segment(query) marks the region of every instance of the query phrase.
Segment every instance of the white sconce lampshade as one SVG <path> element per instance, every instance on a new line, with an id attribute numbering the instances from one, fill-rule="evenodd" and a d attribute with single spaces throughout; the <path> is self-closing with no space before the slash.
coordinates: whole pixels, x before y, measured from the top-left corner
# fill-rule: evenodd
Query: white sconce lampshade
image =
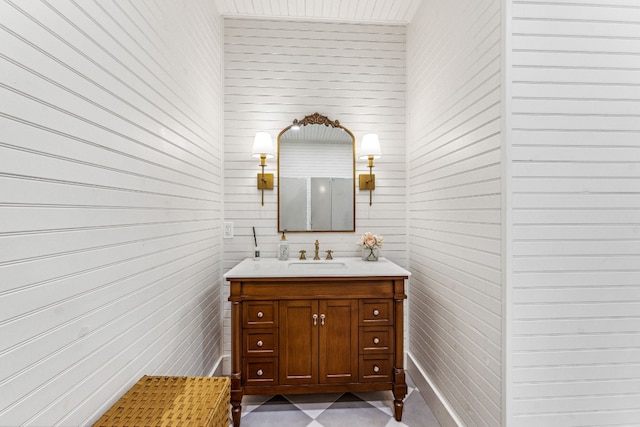
<path id="1" fill-rule="evenodd" d="M 252 150 L 252 156 L 258 158 L 262 156 L 266 156 L 266 158 L 275 158 L 275 152 L 271 136 L 268 132 L 257 132 L 255 136 L 254 142 Z"/>
<path id="2" fill-rule="evenodd" d="M 381 158 L 381 150 L 378 135 L 373 133 L 363 135 L 360 152 L 360 159 L 367 159 L 370 157 L 377 159 Z"/>

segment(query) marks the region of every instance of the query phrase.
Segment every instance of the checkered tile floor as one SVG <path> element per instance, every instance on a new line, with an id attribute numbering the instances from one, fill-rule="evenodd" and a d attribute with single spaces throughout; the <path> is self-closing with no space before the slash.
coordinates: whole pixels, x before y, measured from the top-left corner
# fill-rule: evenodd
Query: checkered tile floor
<path id="1" fill-rule="evenodd" d="M 393 414 L 393 397 L 390 391 L 378 392 L 323 394 L 306 395 L 244 396 L 242 406 L 241 427 L 406 427 L 441 427 L 420 393 L 411 380 L 407 378 L 409 388 L 405 401 L 402 422 L 395 421 Z"/>

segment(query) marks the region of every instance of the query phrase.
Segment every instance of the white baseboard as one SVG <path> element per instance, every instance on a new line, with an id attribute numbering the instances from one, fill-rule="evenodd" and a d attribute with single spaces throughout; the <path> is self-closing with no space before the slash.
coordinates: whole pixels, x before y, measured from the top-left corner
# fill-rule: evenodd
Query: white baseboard
<path id="1" fill-rule="evenodd" d="M 434 385 L 420 365 L 418 365 L 411 354 L 407 352 L 407 370 L 412 379 L 421 393 L 426 402 L 436 417 L 442 427 L 465 427 L 464 423 L 458 417 L 453 410 L 450 405 Z"/>
<path id="2" fill-rule="evenodd" d="M 216 363 L 215 363 L 208 376 L 211 377 L 218 377 L 223 376 L 223 362 L 224 356 L 221 356 Z"/>

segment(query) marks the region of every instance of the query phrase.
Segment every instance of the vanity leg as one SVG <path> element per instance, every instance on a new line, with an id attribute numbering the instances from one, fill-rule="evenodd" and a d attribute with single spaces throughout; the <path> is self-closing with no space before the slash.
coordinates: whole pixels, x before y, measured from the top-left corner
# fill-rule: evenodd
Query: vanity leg
<path id="1" fill-rule="evenodd" d="M 404 291 L 404 279 L 394 281 L 394 307 L 396 331 L 395 336 L 395 343 L 394 347 L 395 351 L 395 364 L 393 372 L 394 413 L 396 421 L 401 421 L 404 404 L 403 400 L 407 393 L 407 389 L 404 369 L 403 324 L 404 320 L 403 307 L 403 303 L 406 298 Z"/>
<path id="2" fill-rule="evenodd" d="M 402 421 L 402 417 L 404 404 L 403 400 L 395 400 L 394 403 L 394 412 L 395 420 L 399 422 Z"/>
<path id="3" fill-rule="evenodd" d="M 394 368 L 394 383 L 393 387 L 394 401 L 394 414 L 396 421 L 401 421 L 403 412 L 404 404 L 403 400 L 406 395 L 407 391 L 407 386 L 406 386 L 404 369 L 400 368 Z"/>
<path id="4" fill-rule="evenodd" d="M 232 415 L 233 427 L 240 427 L 241 417 L 241 405 L 232 404 Z"/>
<path id="5" fill-rule="evenodd" d="M 232 415 L 233 427 L 240 427 L 241 415 L 242 407 L 240 403 L 233 402 L 231 403 L 232 407 Z"/>
<path id="6" fill-rule="evenodd" d="M 241 387 L 239 387 L 240 383 L 240 374 L 231 374 L 231 396 L 230 401 L 232 408 L 232 415 L 233 427 L 240 427 L 241 416 L 242 408 L 241 404 L 243 395 L 243 391 Z"/>
<path id="7" fill-rule="evenodd" d="M 241 378 L 242 374 L 241 367 L 241 329 L 239 325 L 242 325 L 241 320 L 241 307 L 239 301 L 229 298 L 231 302 L 231 336 L 232 340 L 231 357 L 231 392 L 230 401 L 232 408 L 232 413 L 233 427 L 240 427 L 241 415 L 242 408 L 241 404 L 243 395 L 243 390 Z M 234 290 L 233 287 L 238 285 L 232 283 L 232 291 Z"/>

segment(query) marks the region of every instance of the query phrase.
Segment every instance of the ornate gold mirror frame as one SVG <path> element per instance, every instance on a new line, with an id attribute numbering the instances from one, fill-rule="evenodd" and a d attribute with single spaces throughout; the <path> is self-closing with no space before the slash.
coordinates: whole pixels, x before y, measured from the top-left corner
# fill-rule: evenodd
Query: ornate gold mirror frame
<path id="1" fill-rule="evenodd" d="M 316 112 L 301 119 L 296 119 L 279 133 L 277 142 L 278 164 L 278 231 L 297 232 L 355 232 L 355 161 L 356 139 L 350 130 L 341 125 L 338 120 L 331 120 L 327 117 Z"/>

